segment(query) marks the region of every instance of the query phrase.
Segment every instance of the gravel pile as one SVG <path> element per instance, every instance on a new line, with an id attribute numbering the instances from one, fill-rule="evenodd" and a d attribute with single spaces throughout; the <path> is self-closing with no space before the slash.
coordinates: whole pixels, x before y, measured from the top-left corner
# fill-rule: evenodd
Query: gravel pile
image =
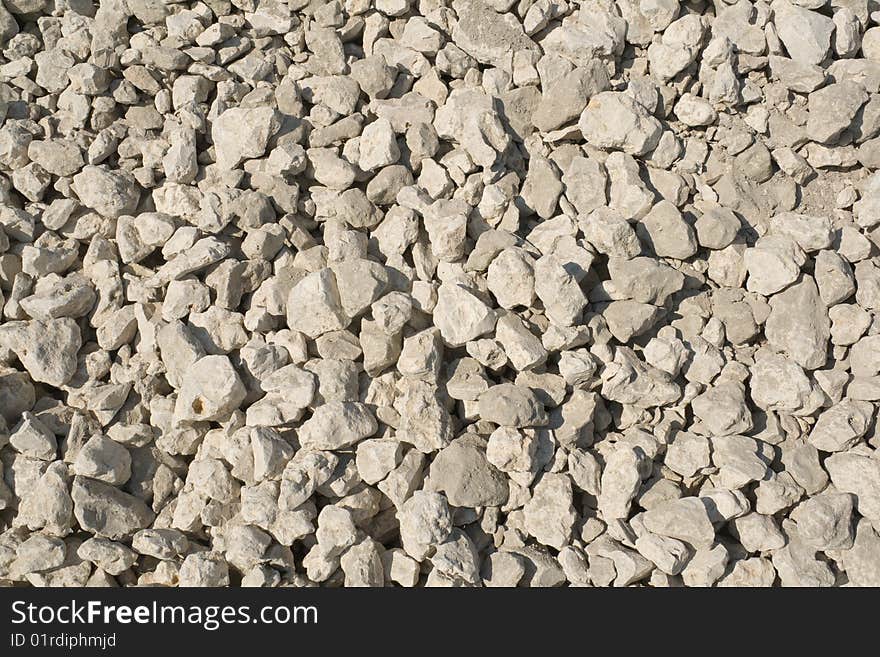
<path id="1" fill-rule="evenodd" d="M 880 190 L 880 14 L 869 0 L 588 0 L 199 0 L 2 0 L 0 11 L 0 582 L 49 586 L 849 586 L 880 585 Z"/>

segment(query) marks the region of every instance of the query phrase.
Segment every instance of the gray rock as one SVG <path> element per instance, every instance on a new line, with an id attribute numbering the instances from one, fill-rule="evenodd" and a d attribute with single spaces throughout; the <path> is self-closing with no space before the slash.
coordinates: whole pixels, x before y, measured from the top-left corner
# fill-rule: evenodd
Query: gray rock
<path id="1" fill-rule="evenodd" d="M 786 355 L 807 370 L 817 369 L 825 365 L 830 334 L 830 322 L 826 308 L 820 297 L 814 280 L 808 276 L 803 276 L 799 282 L 770 299 L 771 311 L 767 319 L 765 332 L 769 345 L 774 349 Z"/>
<path id="2" fill-rule="evenodd" d="M 659 141 L 662 130 L 660 123 L 629 96 L 623 93 L 607 91 L 599 93 L 592 97 L 580 117 L 578 125 L 585 139 L 591 144 L 600 148 L 619 149 L 631 155 L 641 155 L 653 149 Z"/>
<path id="3" fill-rule="evenodd" d="M 681 540 L 696 548 L 706 548 L 711 546 L 716 536 L 705 505 L 699 498 L 687 497 L 664 503 L 645 512 L 642 517 L 645 527 L 652 533 Z"/>
<path id="4" fill-rule="evenodd" d="M 81 528 L 98 536 L 114 540 L 128 539 L 137 531 L 148 527 L 153 520 L 155 514 L 143 501 L 108 484 L 96 480 L 83 477 L 74 477 L 71 495 L 74 505 L 74 514 Z"/>
<path id="5" fill-rule="evenodd" d="M 477 402 L 479 414 L 483 419 L 505 427 L 518 427 L 541 426 L 547 423 L 547 416 L 543 405 L 530 389 L 512 384 L 501 384 L 491 387 L 480 395 Z"/>
<path id="6" fill-rule="evenodd" d="M 508 485 L 506 479 L 487 459 L 485 442 L 475 435 L 467 434 L 458 438 L 448 446 L 438 452 L 429 470 L 430 484 L 438 491 L 444 493 L 451 504 L 460 507 L 502 506 L 508 499 Z"/>

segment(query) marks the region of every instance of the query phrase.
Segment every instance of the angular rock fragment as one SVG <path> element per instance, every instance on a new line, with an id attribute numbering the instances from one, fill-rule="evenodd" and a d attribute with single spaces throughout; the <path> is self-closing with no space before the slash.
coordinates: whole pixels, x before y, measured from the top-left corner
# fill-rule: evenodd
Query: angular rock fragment
<path id="1" fill-rule="evenodd" d="M 330 331 L 344 329 L 350 320 L 343 308 L 335 274 L 331 269 L 326 268 L 305 277 L 291 289 L 286 302 L 288 327 L 313 338 Z"/>
<path id="2" fill-rule="evenodd" d="M 81 528 L 98 536 L 114 540 L 130 538 L 136 531 L 146 528 L 153 521 L 154 513 L 141 500 L 110 485 L 96 480 L 83 477 L 75 477 L 72 485 L 71 496 L 74 506 L 74 515 Z"/>
<path id="3" fill-rule="evenodd" d="M 491 387 L 480 395 L 477 403 L 480 414 L 483 419 L 505 427 L 517 427 L 540 426 L 546 424 L 547 420 L 546 412 L 543 405 L 532 390 L 513 384 L 501 384 Z"/>
<path id="4" fill-rule="evenodd" d="M 245 159 L 259 157 L 264 153 L 269 139 L 281 127 L 276 113 L 272 107 L 229 108 L 215 119 L 212 125 L 211 133 L 215 147 L 218 166 L 225 169 L 234 169 Z"/>
<path id="5" fill-rule="evenodd" d="M 618 92 L 605 91 L 593 96 L 579 119 L 578 126 L 587 142 L 599 148 L 619 149 L 631 155 L 641 155 L 653 149 L 659 141 L 662 128 L 658 121 L 628 95 Z"/>
<path id="6" fill-rule="evenodd" d="M 466 435 L 458 438 L 451 444 L 438 452 L 429 470 L 431 485 L 437 490 L 444 493 L 452 505 L 462 507 L 502 506 L 508 499 L 508 484 L 502 474 L 487 460 L 486 449 L 481 439 L 475 436 Z"/>
<path id="7" fill-rule="evenodd" d="M 381 0 L 101 3 L 6 0 L 0 17 L 0 586 L 514 587 L 873 586 L 880 582 L 880 467 L 877 414 L 880 397 L 880 35 L 874 3 L 852 0 L 566 2 L 562 0 Z"/>
<path id="8" fill-rule="evenodd" d="M 74 374 L 77 366 L 76 357 L 82 343 L 81 332 L 75 321 L 69 318 L 59 318 L 46 321 L 33 320 L 28 322 L 9 322 L 0 326 L 0 344 L 14 353 L 34 381 L 40 382 L 59 387 L 68 382 Z"/>
<path id="9" fill-rule="evenodd" d="M 493 330 L 496 320 L 496 313 L 479 298 L 463 287 L 455 284 L 443 283 L 437 291 L 437 301 L 433 312 L 434 320 L 445 341 L 452 346 L 460 346 Z"/>
<path id="10" fill-rule="evenodd" d="M 548 473 L 535 485 L 532 496 L 524 509 L 524 513 L 526 530 L 540 543 L 560 550 L 568 543 L 576 516 L 571 502 L 572 496 L 571 482 L 566 475 Z"/>
<path id="11" fill-rule="evenodd" d="M 233 366 L 226 356 L 203 356 L 195 362 L 185 372 L 174 408 L 174 418 L 179 422 L 205 421 L 222 419 L 238 408 L 246 396 L 246 390 Z"/>
<path id="12" fill-rule="evenodd" d="M 355 402 L 332 401 L 319 406 L 311 417 L 302 426 L 298 435 L 301 446 L 307 449 L 322 450 L 332 450 L 348 447 L 373 434 L 377 428 L 376 420 L 365 405 Z"/>
<path id="13" fill-rule="evenodd" d="M 773 297 L 770 301 L 771 310 L 766 323 L 765 332 L 769 345 L 774 349 L 786 355 L 806 369 L 812 370 L 824 366 L 827 357 L 828 341 L 830 334 L 830 323 L 825 305 L 821 300 L 815 283 L 811 277 L 803 277 L 801 281 Z"/>
<path id="14" fill-rule="evenodd" d="M 708 511 L 703 501 L 698 498 L 689 497 L 671 501 L 665 503 L 646 511 L 642 517 L 645 527 L 653 533 L 664 536 L 681 540 L 696 548 L 705 548 L 711 546 L 715 537 L 715 531 L 709 518 Z"/>

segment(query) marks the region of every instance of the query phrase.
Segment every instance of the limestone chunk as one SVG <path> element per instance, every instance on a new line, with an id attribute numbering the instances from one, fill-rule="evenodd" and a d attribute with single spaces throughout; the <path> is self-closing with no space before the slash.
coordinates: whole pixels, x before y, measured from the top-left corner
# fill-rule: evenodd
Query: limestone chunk
<path id="1" fill-rule="evenodd" d="M 838 254 L 829 250 L 823 250 L 818 253 L 815 260 L 814 275 L 820 296 L 827 306 L 832 306 L 848 299 L 856 290 L 855 280 L 851 266 Z"/>
<path id="2" fill-rule="evenodd" d="M 229 585 L 229 567 L 227 561 L 217 554 L 207 552 L 188 554 L 179 568 L 179 587 L 213 587 Z"/>
<path id="3" fill-rule="evenodd" d="M 583 310 L 587 304 L 587 299 L 577 280 L 566 268 L 560 257 L 554 254 L 547 254 L 538 259 L 534 266 L 535 282 L 535 292 L 538 298 L 544 303 L 548 318 L 555 323 L 564 326 L 571 326 L 579 319 Z"/>
<path id="4" fill-rule="evenodd" d="M 821 64 L 831 46 L 831 36 L 834 30 L 834 24 L 832 20 L 815 11 L 793 4 L 787 0 L 774 0 L 772 7 L 774 14 L 774 24 L 779 37 L 793 60 L 807 64 Z"/>
<path id="5" fill-rule="evenodd" d="M 388 275 L 384 267 L 377 263 L 361 258 L 342 261 L 331 267 L 338 292 L 339 302 L 346 317 L 354 318 L 362 313 L 383 294 L 388 286 Z M 328 303 L 332 303 L 332 289 L 323 293 L 323 298 Z"/>
<path id="6" fill-rule="evenodd" d="M 629 516 L 630 506 L 641 485 L 645 456 L 641 449 L 624 446 L 618 446 L 606 460 L 601 480 L 601 492 L 598 499 L 599 509 L 607 523 L 616 519 L 625 519 Z"/>
<path id="7" fill-rule="evenodd" d="M 857 509 L 861 515 L 875 523 L 880 519 L 880 487 L 878 483 L 880 479 L 880 461 L 862 453 L 852 452 L 844 452 L 831 455 L 825 461 L 825 467 L 835 487 L 839 490 L 846 493 L 852 493 L 855 497 Z"/>
<path id="8" fill-rule="evenodd" d="M 710 547 L 714 541 L 715 531 L 710 520 L 705 504 L 698 498 L 687 497 L 666 502 L 645 512 L 642 519 L 646 528 L 653 533 L 658 535 L 681 540 L 697 549 Z"/>
<path id="9" fill-rule="evenodd" d="M 493 12 L 486 3 L 481 1 L 466 4 L 452 33 L 453 42 L 465 52 L 481 63 L 511 70 L 513 53 L 518 51 L 536 49 L 536 45 L 524 32 L 521 24 L 513 15 L 504 13 L 500 14 Z"/>
<path id="10" fill-rule="evenodd" d="M 217 355 L 208 355 L 199 359 L 185 372 L 174 408 L 175 421 L 182 422 L 207 421 L 224 419 L 241 404 L 247 394 L 239 376 L 229 359 L 225 356 Z"/>
<path id="11" fill-rule="evenodd" d="M 805 261 L 805 256 L 794 240 L 789 237 L 781 237 L 767 236 L 757 241 L 754 247 L 746 250 L 744 256 L 744 263 L 749 275 L 746 288 L 750 291 L 765 295 L 770 295 L 781 291 L 797 280 L 800 274 L 801 267 Z"/>
<path id="12" fill-rule="evenodd" d="M 799 539 L 809 546 L 819 551 L 838 550 L 848 550 L 853 546 L 854 536 L 852 516 L 853 506 L 852 496 L 848 494 L 823 493 L 800 504 L 791 514 L 791 519 L 797 523 L 797 534 Z"/>
<path id="13" fill-rule="evenodd" d="M 475 546 L 466 533 L 455 527 L 447 539 L 439 544 L 431 560 L 434 570 L 429 576 L 439 573 L 455 582 L 462 581 L 469 585 L 476 585 L 480 582 L 479 569 L 479 559 Z"/>
<path id="14" fill-rule="evenodd" d="M 579 119 L 578 126 L 587 141 L 600 148 L 619 149 L 631 155 L 641 155 L 653 149 L 659 141 L 662 129 L 659 122 L 629 96 L 620 92 L 604 91 L 593 96 Z"/>
<path id="15" fill-rule="evenodd" d="M 402 545 L 407 554 L 418 561 L 424 560 L 438 544 L 447 539 L 452 531 L 452 521 L 446 498 L 441 494 L 424 491 L 416 491 L 403 505 L 398 513 Z"/>
<path id="16" fill-rule="evenodd" d="M 400 156 L 400 152 L 392 125 L 387 119 L 381 118 L 365 127 L 361 134 L 359 145 L 359 155 L 358 166 L 365 171 L 372 171 L 395 163 Z"/>
<path id="17" fill-rule="evenodd" d="M 712 249 L 723 249 L 731 244 L 736 237 L 741 227 L 741 222 L 731 209 L 720 206 L 711 206 L 703 212 L 694 224 L 699 245 Z"/>
<path id="18" fill-rule="evenodd" d="M 328 332 L 346 328 L 350 319 L 345 313 L 334 273 L 331 268 L 325 268 L 307 275 L 292 288 L 287 299 L 287 324 L 293 330 L 299 331 L 313 338 Z"/>
<path id="19" fill-rule="evenodd" d="M 588 216 L 579 220 L 579 225 L 585 236 L 586 240 L 602 253 L 614 257 L 631 258 L 641 254 L 641 243 L 634 229 L 619 213 L 609 208 L 599 207 L 591 211 Z"/>
<path id="20" fill-rule="evenodd" d="M 809 253 L 829 248 L 833 240 L 833 231 L 831 222 L 827 217 L 806 215 L 792 212 L 783 212 L 771 218 L 769 234 L 774 235 L 783 235 L 792 238 L 804 252 Z"/>
<path id="21" fill-rule="evenodd" d="M 452 418 L 446 409 L 437 387 L 428 382 L 411 379 L 404 382 L 402 394 L 395 402 L 395 408 L 400 414 L 400 422 L 397 435 L 399 439 L 413 445 L 421 452 L 430 453 L 445 447 L 453 438 Z"/>
<path id="22" fill-rule="evenodd" d="M 841 81 L 826 86 L 809 94 L 808 107 L 809 114 L 806 126 L 807 131 L 812 140 L 822 143 L 834 143 L 842 132 L 848 128 L 860 107 L 868 100 L 868 95 L 863 86 L 854 81 Z"/>
<path id="23" fill-rule="evenodd" d="M 765 558 L 756 557 L 738 560 L 734 563 L 733 567 L 719 582 L 718 587 L 771 587 L 776 577 L 776 572 L 771 562 Z"/>
<path id="24" fill-rule="evenodd" d="M 349 548 L 340 559 L 340 566 L 345 575 L 345 586 L 350 587 L 381 587 L 384 583 L 384 572 L 379 545 L 376 541 L 368 538 Z"/>
<path id="25" fill-rule="evenodd" d="M 526 206 L 543 219 L 549 219 L 554 215 L 557 205 L 557 201 L 563 190 L 563 186 L 560 180 L 559 173 L 554 164 L 548 159 L 536 156 L 530 159 L 528 173 L 521 189 L 521 197 Z"/>
<path id="26" fill-rule="evenodd" d="M 640 360 L 632 350 L 622 347 L 615 350 L 614 361 L 607 367 L 603 375 L 602 395 L 609 399 L 643 408 L 648 408 L 674 402 L 681 394 L 679 387 L 668 373 L 655 368 Z"/>
<path id="27" fill-rule="evenodd" d="M 497 428 L 490 436 L 486 446 L 486 459 L 498 469 L 504 472 L 529 472 L 535 467 L 538 448 L 538 442 L 533 434 L 525 433 L 513 428 L 501 426 Z"/>
<path id="28" fill-rule="evenodd" d="M 263 156 L 269 140 L 280 128 L 280 122 L 276 112 L 272 107 L 237 107 L 228 109 L 215 119 L 212 125 L 211 134 L 215 147 L 218 166 L 224 169 L 234 169 L 245 159 Z"/>
<path id="29" fill-rule="evenodd" d="M 725 487 L 733 489 L 739 488 L 753 481 L 759 481 L 765 478 L 768 470 L 768 466 L 760 451 L 760 444 L 755 440 L 746 436 L 736 435 L 716 436 L 711 439 L 712 453 L 712 459 L 715 466 L 719 468 L 719 479 Z"/>
<path id="30" fill-rule="evenodd" d="M 821 300 L 816 284 L 810 276 L 804 276 L 799 282 L 770 299 L 771 310 L 765 328 L 765 333 L 770 346 L 781 353 L 785 354 L 806 369 L 812 370 L 824 366 L 827 356 L 828 340 L 830 336 L 830 322 L 825 304 Z"/>
<path id="31" fill-rule="evenodd" d="M 763 515 L 759 513 L 750 513 L 731 520 L 733 533 L 748 552 L 765 552 L 781 548 L 785 545 L 786 539 L 772 517 Z"/>
<path id="32" fill-rule="evenodd" d="M 675 105 L 675 114 L 682 122 L 691 127 L 712 125 L 717 119 L 717 114 L 711 104 L 704 99 L 689 93 L 684 93 Z"/>
<path id="33" fill-rule="evenodd" d="M 501 251 L 490 263 L 487 273 L 487 283 L 488 287 L 501 307 L 509 309 L 519 306 L 531 307 L 535 294 L 534 259 L 521 249 L 514 247 L 509 247 Z"/>
<path id="34" fill-rule="evenodd" d="M 855 541 L 853 547 L 842 554 L 842 563 L 850 580 L 854 585 L 876 587 L 880 581 L 880 561 L 877 557 L 877 552 L 880 547 L 880 537 L 869 521 L 863 519 L 858 522 Z"/>
<path id="35" fill-rule="evenodd" d="M 532 496 L 524 509 L 525 528 L 539 543 L 561 550 L 569 541 L 573 525 L 577 517 L 572 506 L 572 487 L 568 475 L 547 473 L 535 485 Z"/>
<path id="36" fill-rule="evenodd" d="M 844 452 L 859 443 L 866 433 L 875 413 L 874 405 L 869 402 L 846 399 L 826 410 L 820 414 L 808 437 L 809 442 L 818 449 L 827 452 Z"/>
<path id="37" fill-rule="evenodd" d="M 73 177 L 73 187 L 82 203 L 101 214 L 111 218 L 133 213 L 137 207 L 139 201 L 141 189 L 134 177 L 126 172 L 112 170 L 108 167 L 103 165 L 87 165 Z"/>
<path id="38" fill-rule="evenodd" d="M 19 453 L 29 457 L 45 461 L 53 461 L 57 454 L 57 441 L 55 435 L 35 416 L 29 412 L 24 412 L 20 421 L 12 430 L 8 438 L 9 445 Z"/>
<path id="39" fill-rule="evenodd" d="M 713 435 L 726 435 L 749 432 L 753 425 L 752 414 L 746 402 L 745 395 L 745 387 L 737 382 L 724 382 L 710 387 L 707 391 L 696 397 L 691 402 L 694 413 L 702 422 L 705 428 Z"/>
<path id="40" fill-rule="evenodd" d="M 148 527 L 154 517 L 154 513 L 141 500 L 110 485 L 96 480 L 82 477 L 74 477 L 71 494 L 74 505 L 74 515 L 82 528 L 99 536 L 113 540 L 128 539 L 137 531 Z"/>
<path id="41" fill-rule="evenodd" d="M 631 341 L 633 337 L 643 334 L 650 330 L 662 315 L 660 309 L 652 305 L 630 300 L 620 300 L 611 302 L 603 313 L 610 332 L 620 343 L 625 344 Z"/>
<path id="42" fill-rule="evenodd" d="M 299 432 L 299 443 L 307 449 L 320 450 L 334 450 L 352 446 L 361 440 L 375 433 L 378 425 L 375 418 L 365 405 L 358 402 L 347 402 L 333 401 L 319 406 L 310 419 L 303 424 Z"/>
<path id="43" fill-rule="evenodd" d="M 531 118 L 536 128 L 544 132 L 552 131 L 578 118 L 592 96 L 606 90 L 610 85 L 607 72 L 598 60 L 591 60 L 586 67 L 578 67 L 547 86 Z"/>
<path id="44" fill-rule="evenodd" d="M 608 270 L 616 290 L 627 298 L 644 303 L 651 303 L 657 305 L 663 305 L 670 295 L 683 289 L 684 278 L 681 273 L 662 263 L 647 257 L 638 257 L 630 259 L 615 257 L 611 257 L 608 263 Z"/>
<path id="45" fill-rule="evenodd" d="M 68 382 L 77 370 L 76 356 L 82 344 L 80 329 L 73 319 L 66 317 L 44 321 L 34 320 L 27 322 L 9 322 L 0 327 L 0 344 L 15 353 L 33 380 L 58 387 Z"/>
<path id="46" fill-rule="evenodd" d="M 710 444 L 707 438 L 689 432 L 679 431 L 668 447 L 664 463 L 675 472 L 686 478 L 693 477 L 711 466 L 710 449 Z"/>
<path id="47" fill-rule="evenodd" d="M 669 575 L 678 575 L 689 561 L 690 551 L 685 543 L 672 538 L 646 533 L 638 538 L 635 542 L 635 546 L 640 554 L 654 563 L 660 570 Z"/>
<path id="48" fill-rule="evenodd" d="M 357 447 L 356 463 L 359 474 L 369 484 L 374 484 L 380 481 L 398 466 L 404 453 L 403 445 L 397 441 L 384 439 L 361 440 Z"/>
<path id="49" fill-rule="evenodd" d="M 521 320 L 511 313 L 506 313 L 501 316 L 496 325 L 496 339 L 504 350 L 511 365 L 518 371 L 527 371 L 541 364 L 547 359 L 547 351 L 543 346 L 539 338 L 523 324 Z"/>
<path id="50" fill-rule="evenodd" d="M 444 339 L 450 346 L 457 347 L 488 333 L 494 329 L 496 321 L 496 313 L 481 299 L 464 287 L 457 284 L 444 282 L 438 289 L 437 303 L 433 312 L 434 321 Z"/>
<path id="51" fill-rule="evenodd" d="M 729 551 L 720 543 L 708 548 L 698 548 L 682 572 L 682 578 L 687 586 L 704 587 L 711 587 L 724 575 L 729 559 Z"/>
<path id="52" fill-rule="evenodd" d="M 77 550 L 77 556 L 96 565 L 109 574 L 114 576 L 123 573 L 137 561 L 137 554 L 123 545 L 103 538 L 92 538 L 83 542 Z"/>
<path id="53" fill-rule="evenodd" d="M 15 523 L 35 531 L 41 529 L 53 535 L 64 536 L 70 532 L 73 521 L 73 504 L 69 490 L 69 470 L 63 462 L 52 462 L 46 469 L 34 486 L 26 493 L 20 491 L 19 512 Z"/>
<path id="54" fill-rule="evenodd" d="M 124 484 L 131 477 L 131 455 L 125 447 L 105 436 L 98 434 L 89 439 L 80 449 L 71 467 L 75 474 L 99 480 L 109 484 L 118 486 Z"/>
<path id="55" fill-rule="evenodd" d="M 546 424 L 547 416 L 543 405 L 530 389 L 512 384 L 501 384 L 492 387 L 480 394 L 477 404 L 480 415 L 483 419 L 505 427 L 519 427 L 540 426 Z"/>
<path id="56" fill-rule="evenodd" d="M 757 406 L 766 410 L 790 413 L 796 415 L 808 415 L 814 413 L 821 404 L 823 395 L 810 381 L 801 366 L 791 359 L 779 354 L 760 352 L 752 371 L 750 385 L 752 399 Z"/>

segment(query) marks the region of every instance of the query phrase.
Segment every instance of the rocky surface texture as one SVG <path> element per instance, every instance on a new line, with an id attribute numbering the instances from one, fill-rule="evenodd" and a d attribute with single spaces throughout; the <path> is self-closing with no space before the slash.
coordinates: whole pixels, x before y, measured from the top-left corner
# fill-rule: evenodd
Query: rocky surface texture
<path id="1" fill-rule="evenodd" d="M 332 0 L 1 0 L 0 28 L 0 583 L 40 586 L 880 586 L 880 152 L 880 12 L 874 0 Z"/>

